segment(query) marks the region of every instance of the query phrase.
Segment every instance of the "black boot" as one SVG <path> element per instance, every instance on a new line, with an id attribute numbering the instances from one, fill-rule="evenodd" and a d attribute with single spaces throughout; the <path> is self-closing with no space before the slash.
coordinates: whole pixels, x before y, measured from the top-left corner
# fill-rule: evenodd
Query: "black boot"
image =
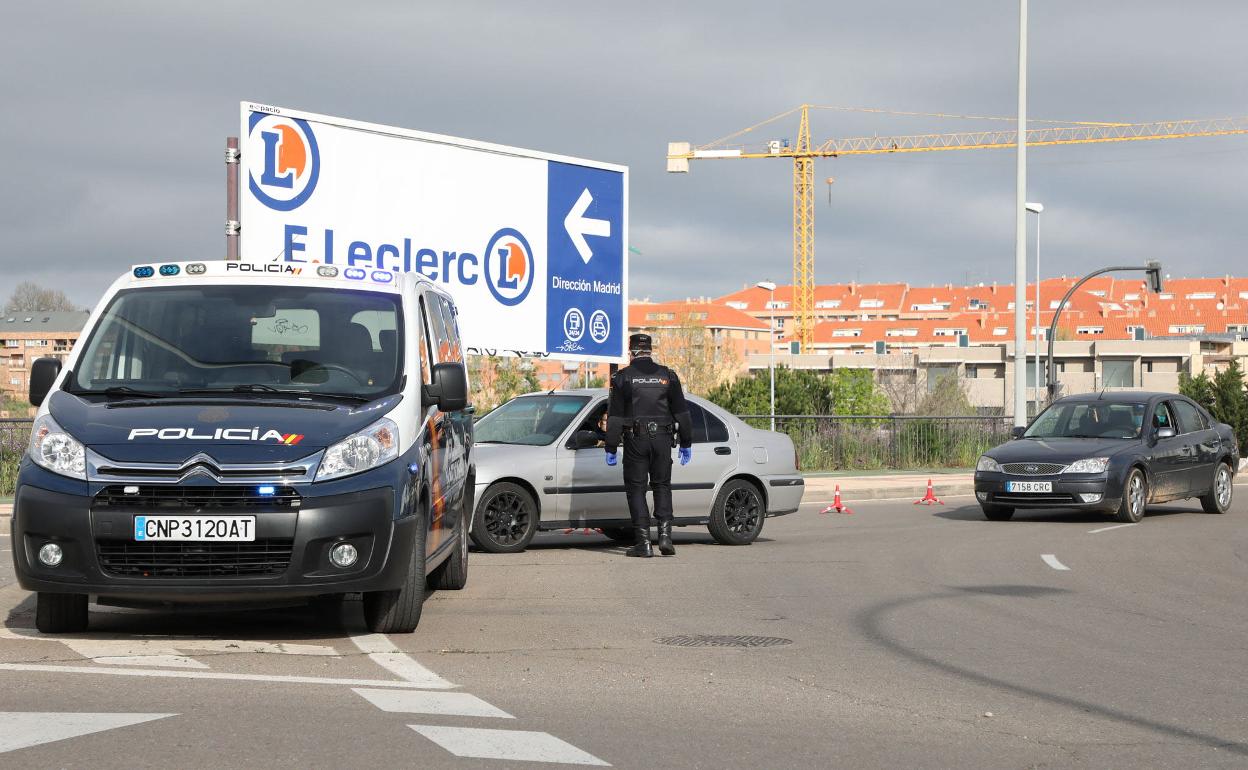
<path id="1" fill-rule="evenodd" d="M 672 524 L 670 520 L 665 521 L 661 520 L 658 523 L 658 545 L 660 553 L 664 556 L 674 556 L 676 552 L 671 538 L 672 532 Z"/>
<path id="2" fill-rule="evenodd" d="M 634 527 L 635 539 L 635 545 L 626 551 L 626 556 L 633 557 L 643 557 L 648 558 L 653 556 L 649 535 L 649 527 Z"/>

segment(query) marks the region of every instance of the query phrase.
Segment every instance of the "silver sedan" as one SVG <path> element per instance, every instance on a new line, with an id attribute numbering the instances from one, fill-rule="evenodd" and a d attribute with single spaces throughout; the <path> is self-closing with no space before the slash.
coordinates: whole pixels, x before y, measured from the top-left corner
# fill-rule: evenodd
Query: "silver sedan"
<path id="1" fill-rule="evenodd" d="M 607 389 L 586 389 L 537 393 L 516 397 L 482 417 L 475 426 L 476 502 L 470 537 L 480 548 L 492 552 L 522 552 L 539 530 L 590 527 L 622 542 L 631 542 L 631 526 L 625 498 L 621 464 L 606 466 L 600 425 L 607 408 Z M 796 512 L 805 487 L 791 440 L 785 434 L 756 429 L 700 397 L 688 397 L 693 434 L 693 459 L 687 466 L 673 465 L 672 488 L 675 526 L 707 526 L 715 540 L 727 545 L 748 545 L 757 538 L 767 517 Z"/>

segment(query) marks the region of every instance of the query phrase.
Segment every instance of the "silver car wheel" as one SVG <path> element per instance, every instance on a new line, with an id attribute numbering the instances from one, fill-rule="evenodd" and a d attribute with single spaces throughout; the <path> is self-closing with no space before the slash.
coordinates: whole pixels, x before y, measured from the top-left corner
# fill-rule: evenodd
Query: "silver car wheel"
<path id="1" fill-rule="evenodd" d="M 1144 504 L 1144 487 L 1142 477 L 1137 474 L 1132 477 L 1129 493 L 1129 499 L 1130 511 L 1133 517 L 1137 517 L 1142 516 Z"/>
<path id="2" fill-rule="evenodd" d="M 1215 479 L 1215 492 L 1219 506 L 1224 509 L 1230 506 L 1233 489 L 1230 470 L 1225 464 L 1220 466 Z"/>

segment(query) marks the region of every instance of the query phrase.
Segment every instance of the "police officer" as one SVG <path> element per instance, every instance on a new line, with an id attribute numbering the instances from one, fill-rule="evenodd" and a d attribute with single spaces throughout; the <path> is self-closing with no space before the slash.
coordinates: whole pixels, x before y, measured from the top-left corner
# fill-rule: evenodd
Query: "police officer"
<path id="1" fill-rule="evenodd" d="M 627 500 L 635 534 L 635 545 L 625 553 L 634 557 L 652 557 L 649 535 L 649 512 L 646 499 L 647 477 L 654 497 L 654 515 L 658 523 L 660 552 L 667 557 L 676 554 L 671 538 L 673 510 L 671 492 L 671 477 L 673 437 L 678 431 L 680 464 L 685 465 L 690 461 L 692 437 L 689 412 L 678 377 L 674 371 L 651 360 L 652 342 L 650 335 L 634 334 L 629 337 L 630 365 L 617 372 L 613 379 L 608 411 L 609 415 L 605 448 L 607 465 L 616 465 L 616 451 L 622 440 L 624 448 L 623 471 Z"/>

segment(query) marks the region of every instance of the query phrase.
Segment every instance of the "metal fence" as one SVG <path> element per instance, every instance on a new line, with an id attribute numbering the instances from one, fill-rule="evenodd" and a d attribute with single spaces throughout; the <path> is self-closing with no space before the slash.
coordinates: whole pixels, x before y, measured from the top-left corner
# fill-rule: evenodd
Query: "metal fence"
<path id="1" fill-rule="evenodd" d="M 984 451 L 1009 439 L 1014 420 L 1010 417 L 956 416 L 868 416 L 776 415 L 776 430 L 790 435 L 804 471 L 949 468 L 971 468 Z M 757 428 L 769 428 L 771 417 L 764 415 L 745 415 L 740 418 Z"/>
<path id="2" fill-rule="evenodd" d="M 26 449 L 33 420 L 26 419 L 6 419 L 0 419 L 0 497 L 11 496 L 14 492 L 18 468 L 21 458 Z"/>

